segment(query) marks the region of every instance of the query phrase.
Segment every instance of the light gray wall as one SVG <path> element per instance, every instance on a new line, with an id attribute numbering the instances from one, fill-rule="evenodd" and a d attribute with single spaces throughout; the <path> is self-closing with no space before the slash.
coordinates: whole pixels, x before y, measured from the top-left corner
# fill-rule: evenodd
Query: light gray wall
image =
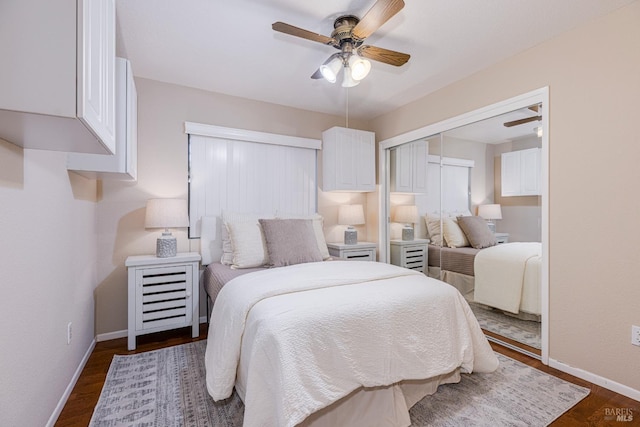
<path id="1" fill-rule="evenodd" d="M 95 195 L 97 182 L 88 180 L 66 170 L 66 153 L 28 150 L 0 141 L 0 284 L 2 291 L 0 302 L 0 340 L 2 347 L 0 354 L 0 426 L 44 426 L 50 418 L 81 360 L 92 344 L 94 336 L 94 291 L 96 283 L 97 236 Z M 67 322 L 72 322 L 73 339 L 67 346 Z"/>

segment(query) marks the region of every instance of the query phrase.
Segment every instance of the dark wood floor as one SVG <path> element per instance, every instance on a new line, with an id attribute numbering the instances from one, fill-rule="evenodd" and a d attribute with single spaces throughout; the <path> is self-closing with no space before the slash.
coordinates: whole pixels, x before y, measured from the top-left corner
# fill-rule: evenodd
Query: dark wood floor
<path id="1" fill-rule="evenodd" d="M 91 418 L 93 410 L 98 400 L 113 354 L 131 354 L 205 339 L 207 331 L 206 325 L 201 325 L 200 338 L 191 339 L 189 328 L 138 337 L 137 351 L 127 351 L 127 340 L 124 338 L 97 343 L 72 393 L 55 426 L 87 426 Z M 499 345 L 491 343 L 495 351 L 550 374 L 590 389 L 592 393 L 550 425 L 555 427 L 574 426 L 614 426 L 619 427 L 640 426 L 640 402 L 631 399 L 544 365 L 539 361 Z M 622 422 L 609 419 L 611 413 L 621 409 L 630 409 L 634 419 L 629 422 Z"/>

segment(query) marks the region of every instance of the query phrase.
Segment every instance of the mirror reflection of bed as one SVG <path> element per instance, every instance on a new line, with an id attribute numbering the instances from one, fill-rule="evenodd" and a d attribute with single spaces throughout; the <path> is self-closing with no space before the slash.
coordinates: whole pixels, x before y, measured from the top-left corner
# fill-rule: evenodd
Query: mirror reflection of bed
<path id="1" fill-rule="evenodd" d="M 416 205 L 419 215 L 414 228 L 415 239 L 429 239 L 427 275 L 440 279 L 457 288 L 466 298 L 487 335 L 531 355 L 540 356 L 541 284 L 541 237 L 540 154 L 541 140 L 537 132 L 536 105 L 455 129 L 393 148 L 391 152 L 390 209 L 392 216 L 398 205 Z M 407 163 L 412 165 L 411 178 L 418 183 L 423 175 L 426 183 L 424 188 L 414 187 L 412 192 L 398 185 L 401 179 L 398 168 L 406 168 Z M 401 224 L 391 223 L 390 239 L 401 239 Z M 412 145 L 412 162 L 397 160 Z M 530 117 L 531 121 L 521 125 L 508 127 L 503 124 Z M 486 217 L 477 217 L 480 212 Z"/>

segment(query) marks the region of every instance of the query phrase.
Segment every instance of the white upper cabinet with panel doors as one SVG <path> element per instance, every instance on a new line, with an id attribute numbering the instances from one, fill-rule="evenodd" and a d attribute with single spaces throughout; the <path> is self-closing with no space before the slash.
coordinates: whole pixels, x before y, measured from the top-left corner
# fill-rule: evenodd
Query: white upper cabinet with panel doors
<path id="1" fill-rule="evenodd" d="M 0 15 L 0 58 L 4 59 L 0 71 L 0 138 L 25 148 L 75 152 L 103 153 L 112 154 L 115 149 L 115 0 L 2 0 Z"/>
<path id="2" fill-rule="evenodd" d="M 122 58 L 116 58 L 116 153 L 112 155 L 77 153 L 68 153 L 67 158 L 67 168 L 89 178 L 132 180 L 136 180 L 137 176 L 137 94 L 130 62 Z"/>
<path id="3" fill-rule="evenodd" d="M 410 193 L 417 193 L 422 194 L 427 192 L 427 174 L 428 152 L 427 143 L 424 141 L 415 141 L 415 142 L 404 144 L 391 150 L 390 163 L 391 172 L 390 175 L 391 192 Z"/>
<path id="4" fill-rule="evenodd" d="M 375 134 L 372 132 L 339 127 L 334 127 L 322 132 L 322 176 L 323 191 L 336 191 L 369 192 L 375 191 L 376 187 L 375 178 Z"/>
<path id="5" fill-rule="evenodd" d="M 533 148 L 532 149 L 520 150 L 501 154 L 501 195 L 504 197 L 541 195 L 541 148 Z"/>

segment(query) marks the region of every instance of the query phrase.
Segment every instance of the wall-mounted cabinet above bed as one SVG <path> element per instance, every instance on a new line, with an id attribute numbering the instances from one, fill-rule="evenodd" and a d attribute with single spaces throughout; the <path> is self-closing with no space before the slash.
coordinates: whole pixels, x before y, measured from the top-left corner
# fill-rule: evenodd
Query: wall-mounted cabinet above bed
<path id="1" fill-rule="evenodd" d="M 501 194 L 503 197 L 541 195 L 541 170 L 540 166 L 541 152 L 541 148 L 531 148 L 533 149 L 519 150 L 501 154 Z"/>
<path id="2" fill-rule="evenodd" d="M 322 191 L 372 192 L 376 190 L 375 173 L 375 134 L 371 132 L 339 127 L 334 127 L 322 132 Z"/>
<path id="3" fill-rule="evenodd" d="M 67 169 L 71 170 L 90 178 L 132 180 L 137 180 L 137 94 L 130 62 L 122 58 L 116 58 L 116 154 L 108 155 L 77 153 L 69 153 L 67 157 Z"/>
<path id="4" fill-rule="evenodd" d="M 114 153 L 115 147 L 115 0 L 37 0 L 33 1 L 3 0 L 0 16 L 0 56 L 4 62 L 0 72 L 0 138 L 25 148 L 88 153 Z"/>

